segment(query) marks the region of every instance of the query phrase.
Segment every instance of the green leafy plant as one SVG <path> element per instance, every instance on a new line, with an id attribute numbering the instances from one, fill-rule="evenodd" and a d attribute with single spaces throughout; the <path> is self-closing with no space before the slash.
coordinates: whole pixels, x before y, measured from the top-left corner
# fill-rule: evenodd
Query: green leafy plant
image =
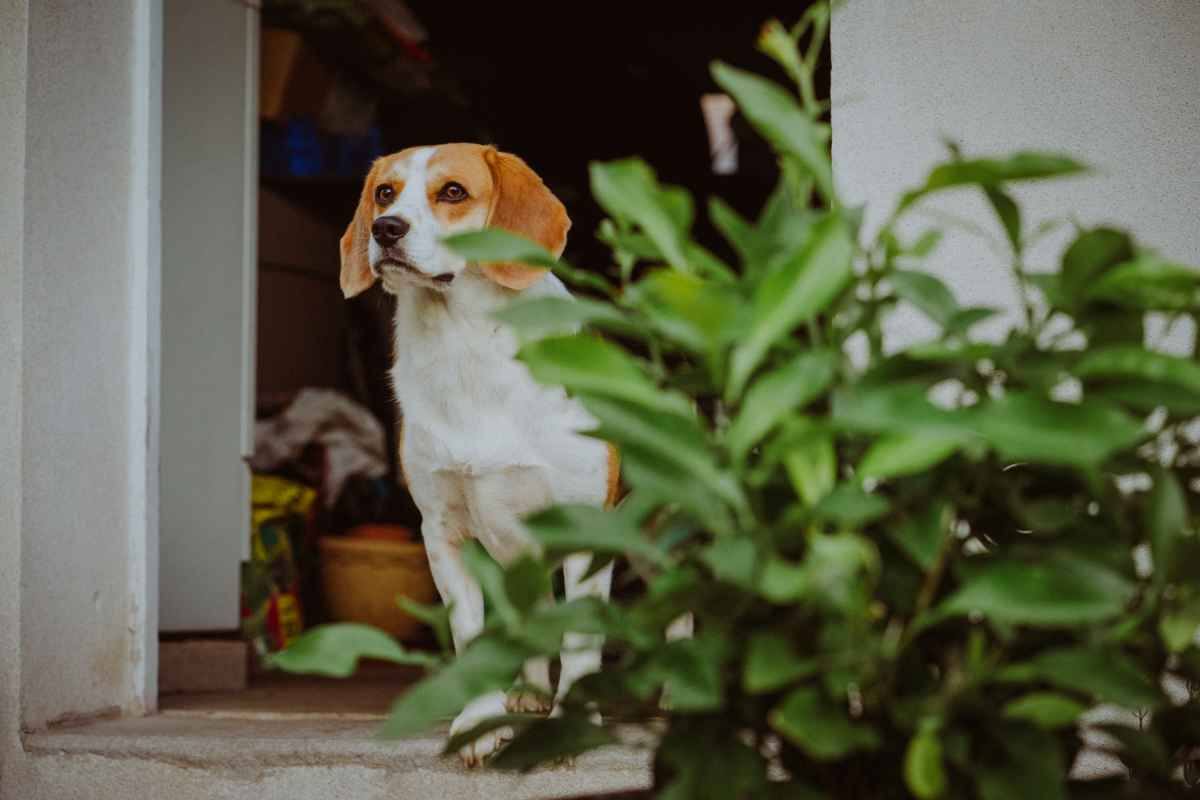
<path id="1" fill-rule="evenodd" d="M 1023 219 L 1010 187 L 1084 172 L 1071 158 L 1039 153 L 972 159 L 954 150 L 864 243 L 856 212 L 839 201 L 828 154 L 829 131 L 811 85 L 829 11 L 818 4 L 791 30 L 771 22 L 759 42 L 795 83 L 795 90 L 726 65 L 713 65 L 714 78 L 779 155 L 781 180 L 753 221 L 713 198 L 707 212 L 738 258 L 730 265 L 692 239 L 694 199 L 636 159 L 592 165 L 593 192 L 610 217 L 600 233 L 613 247 L 619 277 L 581 271 L 500 230 L 460 236 L 450 244 L 474 260 L 515 259 L 542 265 L 603 299 L 518 298 L 501 315 L 523 341 L 519 356 L 538 380 L 567 387 L 599 421 L 594 435 L 618 444 L 630 493 L 614 511 L 555 506 L 526 521 L 541 550 L 505 567 L 471 557 L 492 613 L 485 633 L 397 700 L 384 732 L 397 736 L 427 730 L 480 692 L 510 687 L 527 657 L 556 655 L 566 631 L 606 635 L 611 664 L 575 685 L 559 718 L 504 717 L 517 734 L 492 764 L 520 771 L 622 740 L 629 725 L 646 728 L 654 747 L 654 795 L 661 798 L 969 798 L 1166 797 L 1186 791 L 1177 774 L 1184 755 L 1200 741 L 1200 710 L 1186 688 L 1200 677 L 1200 541 L 1195 532 L 1200 365 L 1143 347 L 1146 312 L 1196 320 L 1200 273 L 1162 259 L 1116 228 L 1078 229 L 1058 268 L 1033 271 L 1025 253 L 1041 229 Z M 1002 338 L 980 338 L 977 327 L 997 310 L 961 306 L 946 285 L 919 266 L 939 242 L 936 230 L 906 240 L 901 225 L 927 196 L 954 189 L 981 191 L 994 210 L 1023 302 L 1020 318 Z M 618 602 L 545 603 L 550 571 L 563 555 L 582 550 L 630 561 L 645 590 Z M 306 635 L 277 662 L 290 669 L 346 673 L 347 654 L 425 662 L 362 631 L 323 629 Z M 1070 781 L 1087 711 L 1101 704 L 1127 709 L 1129 724 L 1095 723 L 1130 775 L 1113 781 Z M 912 305 L 937 325 L 937 336 L 896 352 L 885 352 L 882 319 L 900 304 Z M 685 612 L 695 615 L 695 637 L 668 641 L 664 631 Z M 854 337 L 866 339 L 865 365 L 847 356 Z M 416 609 L 442 631 L 445 611 Z"/>

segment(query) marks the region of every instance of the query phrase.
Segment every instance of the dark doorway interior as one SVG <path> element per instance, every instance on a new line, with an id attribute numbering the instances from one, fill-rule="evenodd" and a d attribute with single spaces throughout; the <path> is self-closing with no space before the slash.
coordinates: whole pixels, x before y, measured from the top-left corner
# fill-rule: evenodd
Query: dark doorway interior
<path id="1" fill-rule="evenodd" d="M 731 257 L 702 212 L 709 196 L 718 195 L 744 214 L 753 216 L 776 180 L 775 156 L 738 116 L 731 123 L 739 147 L 736 171 L 716 175 L 700 97 L 718 91 L 708 67 L 716 59 L 784 81 L 783 73 L 754 46 L 762 24 L 773 17 L 790 26 L 807 4 L 762 0 L 711 4 L 631 3 L 541 5 L 387 0 L 264 0 L 262 17 L 263 45 L 258 307 L 258 402 L 260 419 L 275 417 L 305 388 L 333 389 L 364 407 L 382 424 L 390 473 L 341 492 L 338 504 L 322 496 L 323 514 L 309 533 L 340 535 L 364 520 L 396 524 L 419 532 L 419 515 L 396 479 L 396 411 L 387 375 L 392 355 L 392 299 L 376 287 L 346 303 L 338 288 L 338 238 L 354 214 L 363 178 L 374 157 L 412 146 L 457 141 L 488 142 L 524 158 L 564 202 L 574 222 L 565 257 L 579 268 L 608 269 L 610 254 L 594 235 L 603 215 L 588 190 L 588 163 L 637 155 L 653 166 L 661 180 L 691 189 L 698 210 L 694 233 L 713 252 Z M 322 621 L 325 609 L 311 540 L 300 566 L 304 625 Z M 320 447 L 307 450 L 276 473 L 313 488 L 321 488 L 329 470 Z M 829 67 L 823 64 L 818 93 L 827 98 Z"/>
<path id="2" fill-rule="evenodd" d="M 558 4 L 410 2 L 405 34 L 420 31 L 419 41 L 397 34 L 395 22 L 377 11 L 389 3 L 267 0 L 262 25 L 301 32 L 307 48 L 343 83 L 375 103 L 375 155 L 419 144 L 461 141 L 489 142 L 525 158 L 564 202 L 574 222 L 565 257 L 576 265 L 595 268 L 609 264 L 608 250 L 593 236 L 603 215 L 589 195 L 587 163 L 639 154 L 655 168 L 662 180 L 689 187 L 701 209 L 707 197 L 716 193 L 743 213 L 752 214 L 775 180 L 774 157 L 737 116 L 732 123 L 739 147 L 739 169 L 732 175 L 714 175 L 699 97 L 717 89 L 709 74 L 709 62 L 718 59 L 783 80 L 782 72 L 754 46 L 760 26 L 771 17 L 791 25 L 808 4 L 770 0 L 701 4 L 611 2 L 603 4 Z M 391 356 L 387 328 L 391 313 L 387 297 L 375 289 L 347 306 L 345 318 L 356 358 L 342 362 L 341 382 L 385 421 L 391 419 L 391 401 L 383 375 Z M 359 152 L 359 169 L 324 177 L 267 177 L 263 182 L 341 230 L 352 216 L 371 152 Z M 720 254 L 725 248 L 700 212 L 695 229 L 702 242 Z M 828 64 L 821 65 L 819 94 L 828 97 Z M 273 144 L 264 133 L 264 151 Z"/>

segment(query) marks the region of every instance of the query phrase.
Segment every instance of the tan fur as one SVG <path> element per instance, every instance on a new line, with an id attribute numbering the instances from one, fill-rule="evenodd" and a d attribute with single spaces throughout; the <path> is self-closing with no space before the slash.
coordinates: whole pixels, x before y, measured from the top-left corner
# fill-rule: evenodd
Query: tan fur
<path id="1" fill-rule="evenodd" d="M 377 159 L 366 177 L 355 214 L 340 240 L 341 267 L 340 272 L 340 285 L 345 298 L 351 298 L 370 288 L 377 278 L 368 262 L 368 245 L 375 214 L 375 189 L 396 165 L 405 162 L 417 148 L 408 148 L 397 153 Z M 389 179 L 398 194 L 403 188 L 403 181 Z"/>
<path id="2" fill-rule="evenodd" d="M 608 461 L 607 492 L 605 504 L 608 509 L 615 506 L 620 497 L 620 456 L 618 448 L 613 443 L 608 443 Z"/>
<path id="3" fill-rule="evenodd" d="M 358 206 L 355 214 L 340 240 L 341 265 L 340 270 L 340 286 L 346 299 L 353 297 L 369 288 L 374 282 L 375 276 L 368 261 L 368 247 L 374 206 L 373 195 L 376 179 L 382 160 L 375 162 L 364 183 Z"/>
<path id="4" fill-rule="evenodd" d="M 556 257 L 562 254 L 571 223 L 563 205 L 545 185 L 539 176 L 519 157 L 489 148 L 484 151 L 485 158 L 491 169 L 495 186 L 488 226 L 505 229 L 536 242 Z M 499 262 L 483 265 L 483 270 L 492 280 L 509 289 L 520 290 L 526 288 L 542 276 L 544 269 L 514 262 Z"/>

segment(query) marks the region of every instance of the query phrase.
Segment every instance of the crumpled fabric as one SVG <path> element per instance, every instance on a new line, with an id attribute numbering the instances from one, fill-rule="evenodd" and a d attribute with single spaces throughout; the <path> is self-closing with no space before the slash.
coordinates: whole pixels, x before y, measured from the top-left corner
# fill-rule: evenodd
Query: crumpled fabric
<path id="1" fill-rule="evenodd" d="M 326 389 L 306 388 L 299 391 L 285 411 L 275 417 L 255 423 L 255 454 L 248 460 L 252 469 L 259 472 L 269 472 L 297 459 L 309 445 L 320 445 L 324 454 L 324 475 L 320 489 L 322 501 L 326 509 L 333 506 L 349 478 L 356 475 L 377 478 L 387 474 L 386 441 L 383 427 L 370 411 L 338 392 Z"/>

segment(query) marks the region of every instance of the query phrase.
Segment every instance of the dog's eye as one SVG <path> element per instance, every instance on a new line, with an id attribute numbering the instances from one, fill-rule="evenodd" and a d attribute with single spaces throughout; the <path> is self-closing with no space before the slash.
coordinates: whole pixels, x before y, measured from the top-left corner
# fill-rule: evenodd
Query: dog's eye
<path id="1" fill-rule="evenodd" d="M 463 201 L 469 196 L 465 188 L 460 184 L 456 182 L 448 182 L 439 192 L 437 198 L 440 201 L 455 203 Z"/>
<path id="2" fill-rule="evenodd" d="M 395 196 L 395 190 L 390 184 L 380 184 L 375 191 L 375 198 L 378 203 L 385 204 L 391 203 Z"/>

